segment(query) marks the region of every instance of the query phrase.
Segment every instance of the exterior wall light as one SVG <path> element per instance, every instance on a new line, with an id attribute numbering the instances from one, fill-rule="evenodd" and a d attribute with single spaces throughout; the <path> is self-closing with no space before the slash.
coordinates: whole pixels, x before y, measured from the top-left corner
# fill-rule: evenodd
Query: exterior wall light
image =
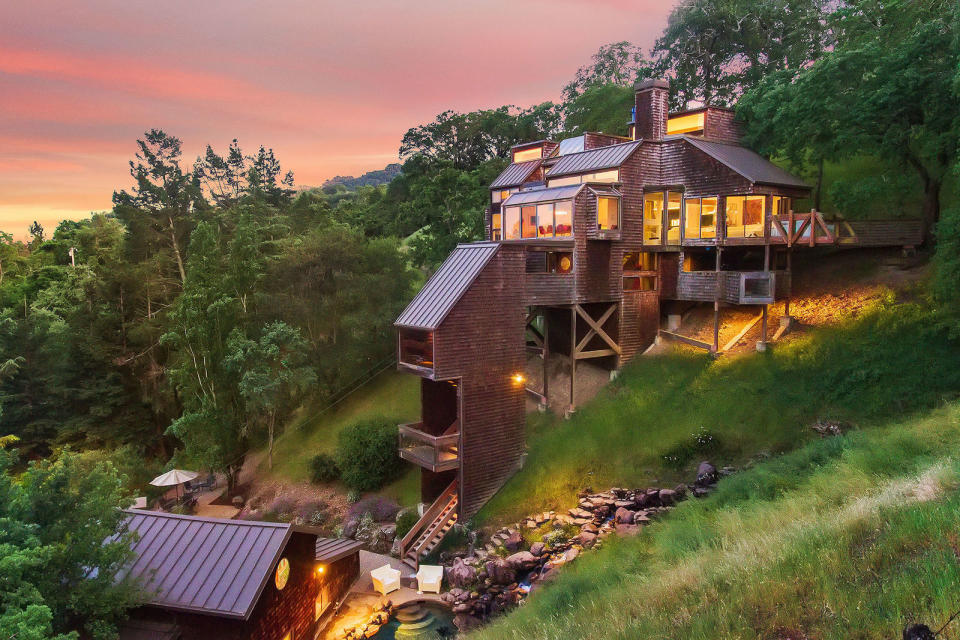
<path id="1" fill-rule="evenodd" d="M 316 572 L 318 575 L 322 575 L 325 573 L 326 567 L 323 565 L 318 565 L 316 568 Z"/>
<path id="2" fill-rule="evenodd" d="M 516 386 L 522 386 L 526 380 L 523 374 L 519 373 L 515 373 L 511 378 Z"/>

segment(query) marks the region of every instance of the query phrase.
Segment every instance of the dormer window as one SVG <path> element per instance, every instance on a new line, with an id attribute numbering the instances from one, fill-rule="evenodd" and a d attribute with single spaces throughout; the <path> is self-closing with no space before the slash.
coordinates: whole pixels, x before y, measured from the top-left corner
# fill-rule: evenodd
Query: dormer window
<path id="1" fill-rule="evenodd" d="M 542 158 L 542 147 L 540 146 L 531 148 L 514 150 L 512 161 L 515 163 L 519 163 Z"/>
<path id="2" fill-rule="evenodd" d="M 605 196 L 599 196 L 597 202 L 597 229 L 600 231 L 615 231 L 619 229 L 620 223 L 620 198 Z"/>
<path id="3" fill-rule="evenodd" d="M 697 112 L 676 115 L 668 118 L 667 123 L 667 135 L 682 134 L 689 134 L 696 135 L 703 134 L 705 127 L 705 109 Z"/>

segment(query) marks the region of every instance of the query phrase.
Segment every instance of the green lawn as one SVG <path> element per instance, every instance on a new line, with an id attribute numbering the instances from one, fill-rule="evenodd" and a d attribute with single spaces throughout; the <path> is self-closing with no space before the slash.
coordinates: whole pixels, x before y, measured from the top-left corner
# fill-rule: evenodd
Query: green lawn
<path id="1" fill-rule="evenodd" d="M 376 416 L 386 416 L 400 420 L 416 421 L 420 414 L 419 378 L 389 369 L 331 410 L 322 413 L 309 407 L 301 411 L 302 415 L 292 423 L 276 442 L 274 453 L 274 465 L 271 475 L 293 482 L 309 482 L 309 460 L 318 452 L 332 453 L 335 447 L 337 435 L 342 428 L 356 421 Z M 410 479 L 402 480 L 388 488 L 395 498 L 409 493 Z M 266 474 L 265 461 L 259 469 Z"/>
<path id="2" fill-rule="evenodd" d="M 807 638 L 896 639 L 907 622 L 921 621 L 936 629 L 959 607 L 960 585 L 960 403 L 952 402 L 925 415 L 883 425 L 871 422 L 846 436 L 823 439 L 723 480 L 708 499 L 688 501 L 632 539 L 615 540 L 564 569 L 556 581 L 531 596 L 526 605 L 469 637 L 478 639 L 658 638 L 687 639 Z M 942 637 L 960 639 L 960 628 L 951 627 Z"/>
<path id="3" fill-rule="evenodd" d="M 947 339 L 948 325 L 956 321 L 914 304 L 897 304 L 891 297 L 845 326 L 817 331 L 806 337 L 777 346 L 771 352 L 714 360 L 704 355 L 676 351 L 673 355 L 638 358 L 625 369 L 619 379 L 567 421 L 546 414 L 531 416 L 528 429 L 528 458 L 525 465 L 476 517 L 479 524 L 507 522 L 544 509 L 572 507 L 577 491 L 589 485 L 600 490 L 613 486 L 671 486 L 681 481 L 691 481 L 700 460 L 710 459 L 719 465 L 742 465 L 753 459 L 795 450 L 816 436 L 807 426 L 819 418 L 834 418 L 864 425 L 938 405 L 960 392 L 960 343 Z"/>

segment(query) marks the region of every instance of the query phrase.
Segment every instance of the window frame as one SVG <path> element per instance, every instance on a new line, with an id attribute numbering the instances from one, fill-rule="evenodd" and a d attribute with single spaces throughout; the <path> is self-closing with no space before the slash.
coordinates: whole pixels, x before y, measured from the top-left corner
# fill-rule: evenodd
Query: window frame
<path id="1" fill-rule="evenodd" d="M 622 210 L 622 196 L 606 195 L 602 195 L 598 193 L 596 196 L 597 200 L 596 211 L 596 231 L 601 234 L 611 234 L 620 233 L 621 228 Z M 611 227 L 602 227 L 600 222 L 601 200 L 612 200 L 616 202 L 616 225 Z"/>
<path id="2" fill-rule="evenodd" d="M 718 220 L 720 196 L 716 195 L 710 195 L 708 196 L 695 196 L 683 198 L 683 212 L 682 217 L 683 241 L 716 240 L 718 236 Z M 704 201 L 711 201 L 715 204 L 712 214 L 705 214 L 713 216 L 712 235 L 704 237 L 703 233 L 704 205 Z M 691 220 L 689 216 L 691 207 L 688 204 L 694 201 L 697 201 L 697 236 L 692 236 L 688 234 Z"/>
<path id="3" fill-rule="evenodd" d="M 572 239 L 574 234 L 574 214 L 575 206 L 573 198 L 505 206 L 501 208 L 502 217 L 500 241 L 531 240 L 551 240 L 555 239 L 564 240 Z M 569 232 L 563 235 L 558 235 L 556 217 L 557 205 L 563 203 L 569 203 Z M 506 215 L 513 210 L 518 211 L 519 219 L 519 237 L 507 237 L 506 231 L 509 220 Z M 551 234 L 540 234 L 541 210 L 550 207 L 549 215 L 551 219 Z M 524 221 L 524 209 L 534 208 L 532 227 L 536 235 L 524 235 L 525 228 Z"/>

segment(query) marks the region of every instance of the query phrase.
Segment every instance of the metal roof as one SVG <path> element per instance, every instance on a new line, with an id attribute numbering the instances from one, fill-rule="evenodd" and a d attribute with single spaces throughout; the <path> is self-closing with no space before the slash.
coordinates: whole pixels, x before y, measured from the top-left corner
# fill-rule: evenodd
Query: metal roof
<path id="1" fill-rule="evenodd" d="M 619 167 L 643 142 L 638 140 L 598 148 L 562 156 L 547 173 L 548 178 L 574 174 L 593 172 L 599 170 Z"/>
<path id="2" fill-rule="evenodd" d="M 557 200 L 571 199 L 583 188 L 583 184 L 570 185 L 523 191 L 511 194 L 509 198 L 502 203 L 502 207 L 517 205 L 522 204 L 527 204 Z"/>
<path id="3" fill-rule="evenodd" d="M 506 167 L 500 175 L 490 185 L 491 189 L 498 188 L 519 186 L 524 183 L 539 166 L 542 160 L 536 159 L 519 163 L 513 163 Z"/>
<path id="4" fill-rule="evenodd" d="M 754 183 L 794 187 L 810 188 L 806 183 L 771 162 L 755 152 L 744 147 L 705 140 L 688 136 L 681 136 L 689 143 Z"/>
<path id="5" fill-rule="evenodd" d="M 580 152 L 584 152 L 585 135 L 582 135 L 565 139 L 560 142 L 558 147 L 553 154 L 553 157 L 558 157 Z"/>
<path id="6" fill-rule="evenodd" d="M 146 604 L 164 608 L 247 620 L 273 573 L 292 533 L 315 534 L 313 529 L 282 523 L 207 518 L 132 509 L 126 511 L 128 530 L 137 534 L 137 539 L 131 544 L 136 558 L 123 570 L 123 574 L 141 580 L 150 598 Z M 351 551 L 340 548 L 341 558 Z"/>
<path id="7" fill-rule="evenodd" d="M 358 541 L 342 538 L 334 539 L 317 537 L 316 546 L 316 560 L 319 562 L 331 563 L 343 558 L 362 548 L 363 543 Z"/>
<path id="8" fill-rule="evenodd" d="M 432 330 L 438 328 L 447 315 L 487 263 L 499 249 L 499 243 L 481 242 L 477 243 L 458 245 L 396 320 L 395 326 Z"/>

